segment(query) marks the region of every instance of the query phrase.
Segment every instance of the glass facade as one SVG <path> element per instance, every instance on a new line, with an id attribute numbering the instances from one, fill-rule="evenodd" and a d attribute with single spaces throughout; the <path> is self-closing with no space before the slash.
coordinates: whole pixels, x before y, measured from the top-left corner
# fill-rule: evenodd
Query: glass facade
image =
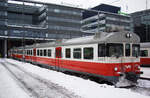
<path id="1" fill-rule="evenodd" d="M 10 1 L 8 0 L 4 0 L 0 2 L 0 27 L 1 31 L 0 32 L 0 36 L 18 37 L 19 38 L 26 37 L 26 39 L 35 38 L 45 38 L 50 39 L 67 38 L 78 37 L 83 35 L 83 33 L 81 31 L 81 22 L 82 16 L 81 9 L 70 7 L 52 4 L 44 4 L 46 3 L 37 4 L 29 1 L 28 3 L 21 1 L 8 2 Z M 7 29 L 8 27 L 9 29 L 9 30 Z"/>
<path id="2" fill-rule="evenodd" d="M 139 35 L 139 36 L 141 40 L 141 42 L 150 42 L 150 32 L 149 34 L 150 30 L 150 10 L 143 10 L 145 11 L 136 12 L 131 14 L 133 21 L 134 32 Z"/>

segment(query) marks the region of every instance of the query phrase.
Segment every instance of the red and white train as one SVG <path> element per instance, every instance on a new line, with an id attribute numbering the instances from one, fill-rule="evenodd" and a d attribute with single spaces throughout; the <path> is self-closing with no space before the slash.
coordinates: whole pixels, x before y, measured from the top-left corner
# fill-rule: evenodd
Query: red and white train
<path id="1" fill-rule="evenodd" d="M 23 58 L 27 61 L 34 63 L 42 64 L 43 66 L 47 66 L 60 71 L 67 71 L 79 73 L 91 76 L 97 77 L 106 81 L 108 81 L 114 84 L 119 83 L 121 79 L 122 80 L 128 80 L 126 81 L 136 82 L 142 72 L 140 70 L 140 59 L 139 55 L 140 47 L 140 39 L 136 34 L 127 32 L 112 32 L 108 33 L 104 32 L 100 32 L 102 33 L 99 33 L 94 36 L 90 36 L 59 41 L 53 42 L 48 43 L 36 44 L 29 46 L 14 48 L 9 51 L 9 55 L 14 58 L 19 59 L 23 59 Z M 23 55 L 23 51 L 24 49 L 24 53 Z"/>
<path id="2" fill-rule="evenodd" d="M 150 67 L 150 43 L 148 42 L 146 43 L 140 43 L 141 48 L 140 52 L 141 56 L 141 66 L 146 67 Z"/>

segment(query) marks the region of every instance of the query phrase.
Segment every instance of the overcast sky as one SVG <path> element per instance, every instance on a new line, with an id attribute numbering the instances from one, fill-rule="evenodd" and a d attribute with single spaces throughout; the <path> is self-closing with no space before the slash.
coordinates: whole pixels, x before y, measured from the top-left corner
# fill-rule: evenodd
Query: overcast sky
<path id="1" fill-rule="evenodd" d="M 146 0 L 35 0 L 36 1 L 47 2 L 49 3 L 62 4 L 63 1 L 63 5 L 65 3 L 72 5 L 79 6 L 82 8 L 89 8 L 93 7 L 102 3 L 109 4 L 121 7 L 122 11 L 121 9 L 122 12 L 131 13 L 137 11 L 145 10 L 146 8 Z M 150 6 L 150 0 L 147 0 L 148 1 L 147 5 L 149 10 Z"/>

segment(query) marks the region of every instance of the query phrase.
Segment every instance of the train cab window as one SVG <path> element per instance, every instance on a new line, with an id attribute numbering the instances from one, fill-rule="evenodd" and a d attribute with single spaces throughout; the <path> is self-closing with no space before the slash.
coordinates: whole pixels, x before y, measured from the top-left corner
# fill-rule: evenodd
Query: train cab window
<path id="1" fill-rule="evenodd" d="M 148 50 L 141 50 L 140 52 L 140 56 L 143 57 L 148 57 Z"/>
<path id="2" fill-rule="evenodd" d="M 71 49 L 67 48 L 65 51 L 65 54 L 66 58 L 70 58 L 71 56 Z"/>
<path id="3" fill-rule="evenodd" d="M 37 56 L 39 56 L 39 50 L 37 50 Z"/>
<path id="4" fill-rule="evenodd" d="M 107 56 L 110 57 L 122 57 L 123 55 L 123 44 L 113 43 L 108 43 L 107 46 Z"/>
<path id="5" fill-rule="evenodd" d="M 93 53 L 94 55 L 93 50 L 93 48 L 91 47 L 87 47 L 89 48 L 84 48 L 83 52 L 84 50 L 83 54 L 84 52 L 84 59 L 93 59 Z"/>
<path id="6" fill-rule="evenodd" d="M 48 57 L 51 57 L 51 51 L 52 50 L 48 49 Z"/>
<path id="7" fill-rule="evenodd" d="M 140 54 L 140 45 L 136 44 L 133 44 L 132 47 L 132 56 L 134 57 L 138 57 Z"/>
<path id="8" fill-rule="evenodd" d="M 130 44 L 125 44 L 125 56 L 130 56 Z"/>
<path id="9" fill-rule="evenodd" d="M 75 48 L 73 51 L 73 57 L 76 59 L 81 59 L 81 48 Z"/>
<path id="10" fill-rule="evenodd" d="M 48 50 L 44 49 L 44 56 L 47 56 L 47 51 Z"/>
<path id="11" fill-rule="evenodd" d="M 106 48 L 105 44 L 99 44 L 98 47 L 98 57 L 105 57 L 106 53 Z"/>

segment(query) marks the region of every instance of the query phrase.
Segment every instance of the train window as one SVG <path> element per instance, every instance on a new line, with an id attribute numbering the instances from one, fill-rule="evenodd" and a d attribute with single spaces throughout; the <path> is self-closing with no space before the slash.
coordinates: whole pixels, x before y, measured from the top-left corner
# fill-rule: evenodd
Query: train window
<path id="1" fill-rule="evenodd" d="M 148 57 L 148 50 L 141 50 L 140 52 L 140 56 L 143 57 Z"/>
<path id="2" fill-rule="evenodd" d="M 42 56 L 43 52 L 42 54 L 42 50 L 40 50 L 40 56 Z"/>
<path id="3" fill-rule="evenodd" d="M 105 44 L 99 44 L 98 47 L 98 57 L 105 57 L 106 53 L 106 48 Z"/>
<path id="4" fill-rule="evenodd" d="M 132 47 L 132 56 L 134 57 L 138 57 L 140 54 L 140 45 L 136 44 L 133 44 Z"/>
<path id="5" fill-rule="evenodd" d="M 44 49 L 44 56 L 47 56 L 47 51 L 48 50 Z"/>
<path id="6" fill-rule="evenodd" d="M 27 55 L 29 55 L 29 50 L 27 50 Z"/>
<path id="7" fill-rule="evenodd" d="M 37 56 L 39 56 L 39 48 L 37 51 Z"/>
<path id="8" fill-rule="evenodd" d="M 119 57 L 123 56 L 123 44 L 114 43 L 111 43 L 107 44 L 107 56 L 110 57 Z"/>
<path id="9" fill-rule="evenodd" d="M 32 55 L 32 50 L 30 50 L 30 55 Z"/>
<path id="10" fill-rule="evenodd" d="M 29 56 L 30 54 L 30 49 L 29 51 Z"/>
<path id="11" fill-rule="evenodd" d="M 130 56 L 130 44 L 125 44 L 125 56 Z"/>
<path id="12" fill-rule="evenodd" d="M 51 57 L 51 51 L 52 50 L 48 49 L 48 57 Z"/>
<path id="13" fill-rule="evenodd" d="M 89 48 L 84 48 L 84 59 L 93 59 L 93 48 L 91 47 L 87 47 Z"/>
<path id="14" fill-rule="evenodd" d="M 70 58 L 71 56 L 71 49 L 67 48 L 65 51 L 65 54 L 66 58 Z"/>
<path id="15" fill-rule="evenodd" d="M 81 48 L 75 48 L 73 51 L 73 57 L 77 59 L 80 59 L 81 57 Z"/>

